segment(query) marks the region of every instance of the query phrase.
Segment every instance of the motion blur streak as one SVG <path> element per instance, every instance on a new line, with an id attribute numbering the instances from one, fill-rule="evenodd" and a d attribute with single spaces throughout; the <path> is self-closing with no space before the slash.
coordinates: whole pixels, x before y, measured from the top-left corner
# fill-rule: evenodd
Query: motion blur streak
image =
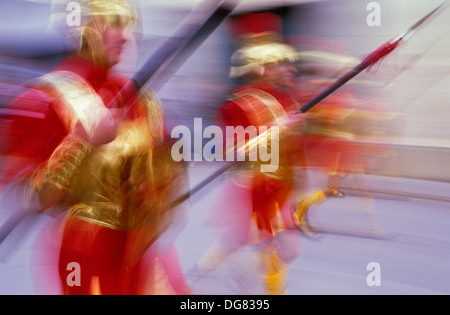
<path id="1" fill-rule="evenodd" d="M 120 117 L 124 106 L 119 99 L 107 112 L 105 106 L 123 85 L 171 35 L 200 1 L 138 1 L 131 19 L 108 19 L 91 26 L 90 40 L 96 41 L 103 22 L 112 27 L 111 36 L 100 37 L 102 45 L 110 44 L 107 55 L 112 64 L 97 62 L 108 68 L 105 81 L 88 80 L 95 93 L 76 89 L 73 77 L 61 77 L 52 83 L 71 83 L 60 95 L 79 94 L 82 106 L 65 106 L 64 116 L 52 112 L 52 124 L 44 124 L 49 118 L 48 85 L 42 90 L 42 82 L 54 69 L 77 69 L 80 78 L 85 68 L 70 58 L 80 53 L 80 28 L 67 23 L 69 1 L 82 5 L 85 1 L 49 0 L 45 1 L 5 0 L 0 5 L 0 232 L 12 229 L 0 246 L 0 294 L 63 294 L 75 289 L 63 281 L 76 279 L 76 269 L 66 269 L 69 262 L 77 262 L 89 277 L 86 294 L 107 294 L 127 287 L 120 293 L 163 294 L 449 294 L 450 203 L 450 130 L 448 126 L 450 90 L 449 11 L 446 7 L 414 33 L 414 37 L 373 68 L 358 76 L 308 112 L 285 124 L 287 115 L 304 105 L 385 41 L 394 38 L 442 1 L 378 0 L 379 6 L 367 7 L 371 1 L 350 0 L 340 1 L 275 1 L 241 0 L 234 13 L 190 56 L 179 56 L 182 64 L 155 94 L 147 92 L 130 118 L 118 127 L 113 142 L 105 141 L 109 119 Z M 280 173 L 260 175 L 257 171 L 262 161 L 236 167 L 202 189 L 200 193 L 170 212 L 162 205 L 190 190 L 227 162 L 197 159 L 209 139 L 189 151 L 193 162 L 173 165 L 167 137 L 176 126 L 185 126 L 194 134 L 194 119 L 202 118 L 203 126 L 276 125 L 286 137 L 280 140 Z M 57 205 L 34 194 L 22 175 L 35 175 L 44 182 L 46 177 L 37 170 L 52 169 L 49 156 L 72 157 L 80 175 L 71 189 L 84 198 L 65 200 Z M 235 24 L 243 15 L 269 12 L 280 17 L 282 27 L 270 30 L 252 23 L 254 36 L 239 41 L 244 22 Z M 69 129 L 87 142 L 65 142 L 62 152 L 78 154 L 52 154 Z M 277 84 L 279 90 L 262 88 L 242 89 L 259 76 Z M 381 268 L 381 286 L 370 286 L 368 267 L 372 261 Z M 91 258 L 111 268 L 107 275 L 96 270 Z M 105 57 L 104 47 L 97 46 L 89 58 Z M 117 272 L 121 288 L 104 281 Z M 76 164 L 81 154 L 90 154 L 91 162 Z M 117 220 L 113 213 L 127 213 L 127 220 Z M 371 15 L 379 13 L 379 23 L 369 23 Z M 44 129 L 46 142 L 34 142 Z M 38 212 L 45 200 L 50 205 L 46 212 Z M 138 264 L 128 253 L 141 253 Z M 76 249 L 93 255 L 76 256 Z M 153 111 L 140 111 L 148 103 Z M 100 93 L 95 84 L 107 87 Z M 139 228 L 153 221 L 148 230 Z M 65 98 L 64 105 L 77 104 Z M 156 139 L 165 139 L 159 148 Z M 116 249 L 106 246 L 115 241 Z"/>

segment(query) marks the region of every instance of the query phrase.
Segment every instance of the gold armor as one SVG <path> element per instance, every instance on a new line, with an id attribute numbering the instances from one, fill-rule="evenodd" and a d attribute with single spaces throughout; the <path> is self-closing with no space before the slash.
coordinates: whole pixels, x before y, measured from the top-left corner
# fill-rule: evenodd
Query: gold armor
<path id="1" fill-rule="evenodd" d="M 292 167 L 294 158 L 290 153 L 291 146 L 289 143 L 296 134 L 296 130 L 288 127 L 289 119 L 289 114 L 278 99 L 267 91 L 255 87 L 251 87 L 234 93 L 228 100 L 237 105 L 247 116 L 252 125 L 256 127 L 262 126 L 267 127 L 267 131 L 262 132 L 245 143 L 245 146 L 238 150 L 248 156 L 255 152 L 262 146 L 266 147 L 267 152 L 278 151 L 279 162 L 275 171 L 263 172 L 267 176 L 277 178 L 284 181 L 292 181 Z M 255 175 L 261 169 L 261 165 L 268 164 L 273 161 L 265 162 L 261 161 L 258 155 L 258 159 L 249 159 L 255 163 L 249 163 L 239 170 L 241 171 L 251 165 L 251 176 Z M 297 105 L 295 101 L 291 100 L 295 106 Z"/>
<path id="2" fill-rule="evenodd" d="M 175 173 L 172 167 L 169 148 L 166 143 L 151 143 L 147 125 L 142 121 L 126 122 L 119 131 L 118 137 L 112 142 L 92 152 L 86 162 L 82 164 L 78 172 L 79 176 L 75 177 L 71 184 L 70 190 L 77 203 L 70 209 L 74 215 L 84 220 L 115 229 L 128 230 L 139 228 L 145 225 L 152 224 L 156 234 L 160 228 L 170 223 L 168 204 L 164 204 L 173 193 Z"/>
<path id="3" fill-rule="evenodd" d="M 150 92 L 140 96 L 137 106 L 145 108 L 147 115 L 133 120 L 126 120 L 121 123 L 115 140 L 105 145 L 95 148 L 79 138 L 69 135 L 55 151 L 47 163 L 40 168 L 35 177 L 35 188 L 39 191 L 46 185 L 52 185 L 63 192 L 62 202 L 71 207 L 71 214 L 83 220 L 113 229 L 130 230 L 141 228 L 150 229 L 150 238 L 158 235 L 171 221 L 169 202 L 173 200 L 174 191 L 179 191 L 176 178 L 181 176 L 181 166 L 171 159 L 169 146 L 164 140 L 163 115 L 158 98 Z M 59 84 L 58 100 L 64 102 L 69 109 L 74 107 L 67 106 L 77 98 L 70 99 L 70 95 L 78 95 L 74 90 L 71 94 L 62 95 L 64 88 Z M 73 127 L 73 122 L 68 121 L 68 128 Z M 90 92 L 80 90 L 85 96 Z M 86 112 L 86 121 L 90 120 Z"/>

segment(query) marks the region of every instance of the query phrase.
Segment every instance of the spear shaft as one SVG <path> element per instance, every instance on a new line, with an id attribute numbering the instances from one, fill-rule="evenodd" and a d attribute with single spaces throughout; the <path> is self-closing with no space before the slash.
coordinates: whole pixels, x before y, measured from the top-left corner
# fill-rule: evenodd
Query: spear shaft
<path id="1" fill-rule="evenodd" d="M 377 49 L 366 57 L 363 61 L 337 80 L 313 99 L 300 108 L 300 113 L 305 113 L 324 99 L 333 93 L 367 68 L 371 67 L 379 62 L 393 51 L 403 42 L 409 39 L 413 32 L 419 28 L 419 27 L 442 7 L 445 3 L 442 4 L 423 17 L 401 35 L 394 39 L 389 41 L 382 45 Z"/>

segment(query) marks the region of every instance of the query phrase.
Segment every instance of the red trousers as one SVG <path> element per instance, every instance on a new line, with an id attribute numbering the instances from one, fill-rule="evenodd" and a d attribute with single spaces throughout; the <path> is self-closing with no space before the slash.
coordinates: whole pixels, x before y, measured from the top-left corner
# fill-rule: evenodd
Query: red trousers
<path id="1" fill-rule="evenodd" d="M 287 229 L 293 224 L 292 215 L 292 211 L 285 211 L 289 197 L 292 191 L 292 182 L 288 181 L 282 181 L 262 174 L 256 176 L 249 182 L 243 185 L 236 184 L 232 181 L 225 186 L 223 191 L 216 202 L 214 211 L 209 219 L 210 224 L 224 232 L 222 236 L 224 242 L 229 242 L 238 247 L 245 246 L 254 241 L 251 229 L 251 225 L 256 221 L 257 231 L 257 240 L 266 246 L 271 246 L 273 242 L 273 233 L 272 220 L 276 215 L 280 214 Z"/>
<path id="2" fill-rule="evenodd" d="M 112 295 L 163 294 L 192 294 L 185 280 L 176 249 L 173 245 L 163 249 L 153 246 L 141 257 L 140 261 L 132 265 L 127 264 L 127 255 L 133 254 L 127 251 L 127 243 L 128 231 L 115 230 L 85 221 L 71 216 L 65 226 L 60 252 L 59 265 L 59 272 L 64 294 L 69 295 L 90 295 L 95 294 Z M 161 272 L 166 279 L 166 287 L 161 287 L 154 280 L 159 277 L 155 272 Z M 162 269 L 156 269 L 156 261 L 158 261 Z M 80 269 L 75 271 L 74 266 Z"/>
<path id="3" fill-rule="evenodd" d="M 255 176 L 252 183 L 252 203 L 254 216 L 257 224 L 260 239 L 264 245 L 271 245 L 273 240 L 273 231 L 271 221 L 281 209 L 287 201 L 292 191 L 292 181 L 282 181 L 263 175 L 259 176 Z M 291 216 L 287 217 L 283 217 L 287 227 L 290 225 Z"/>
<path id="4" fill-rule="evenodd" d="M 137 274 L 136 270 L 131 270 L 122 264 L 125 253 L 127 235 L 126 231 L 112 229 L 88 222 L 72 216 L 66 223 L 61 247 L 59 265 L 59 272 L 62 283 L 64 294 L 71 295 L 82 295 L 101 294 L 105 295 L 132 294 L 132 277 Z M 79 266 L 79 270 L 73 269 L 73 266 Z M 134 269 L 140 267 L 134 265 Z"/>

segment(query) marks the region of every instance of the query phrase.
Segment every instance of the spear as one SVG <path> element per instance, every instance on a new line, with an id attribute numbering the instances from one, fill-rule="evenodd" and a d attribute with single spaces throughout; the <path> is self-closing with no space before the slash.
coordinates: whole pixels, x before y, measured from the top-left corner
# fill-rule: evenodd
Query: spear
<path id="1" fill-rule="evenodd" d="M 338 79 L 332 84 L 313 99 L 311 100 L 299 109 L 300 113 L 305 113 L 317 104 L 323 100 L 356 76 L 366 69 L 373 66 L 378 63 L 392 52 L 403 42 L 405 42 L 410 39 L 414 31 L 416 31 L 419 27 L 442 7 L 446 3 L 444 2 L 421 19 L 399 36 L 385 43 L 362 60 L 362 62 Z"/>
<path id="2" fill-rule="evenodd" d="M 409 28 L 399 36 L 385 43 L 375 50 L 362 60 L 362 62 L 338 79 L 314 98 L 304 105 L 294 114 L 305 113 L 308 111 L 345 84 L 366 69 L 373 66 L 378 63 L 392 52 L 403 42 L 405 42 L 411 38 L 413 33 L 433 15 L 444 6 L 445 2 L 444 2 L 426 15 Z M 239 162 L 235 161 L 230 161 L 224 166 L 213 173 L 185 194 L 177 199 L 172 204 L 172 206 L 177 206 L 190 198 L 220 176 L 235 166 Z M 257 137 L 267 137 L 267 134 L 263 134 Z"/>
<path id="3" fill-rule="evenodd" d="M 166 82 L 183 62 L 179 60 L 181 56 L 187 57 L 232 13 L 237 6 L 240 0 L 208 0 L 213 4 L 205 3 L 197 8 L 192 15 L 186 22 L 181 24 L 169 38 L 160 46 L 134 75 L 127 84 L 138 90 L 147 85 L 152 90 L 156 91 L 162 88 Z M 207 11 L 211 11 L 211 5 L 213 8 L 212 12 L 202 23 L 198 24 L 198 19 L 197 12 Z M 132 104 L 121 117 L 120 122 L 124 119 L 130 111 L 134 104 Z M 129 90 L 126 86 L 122 90 Z"/>

